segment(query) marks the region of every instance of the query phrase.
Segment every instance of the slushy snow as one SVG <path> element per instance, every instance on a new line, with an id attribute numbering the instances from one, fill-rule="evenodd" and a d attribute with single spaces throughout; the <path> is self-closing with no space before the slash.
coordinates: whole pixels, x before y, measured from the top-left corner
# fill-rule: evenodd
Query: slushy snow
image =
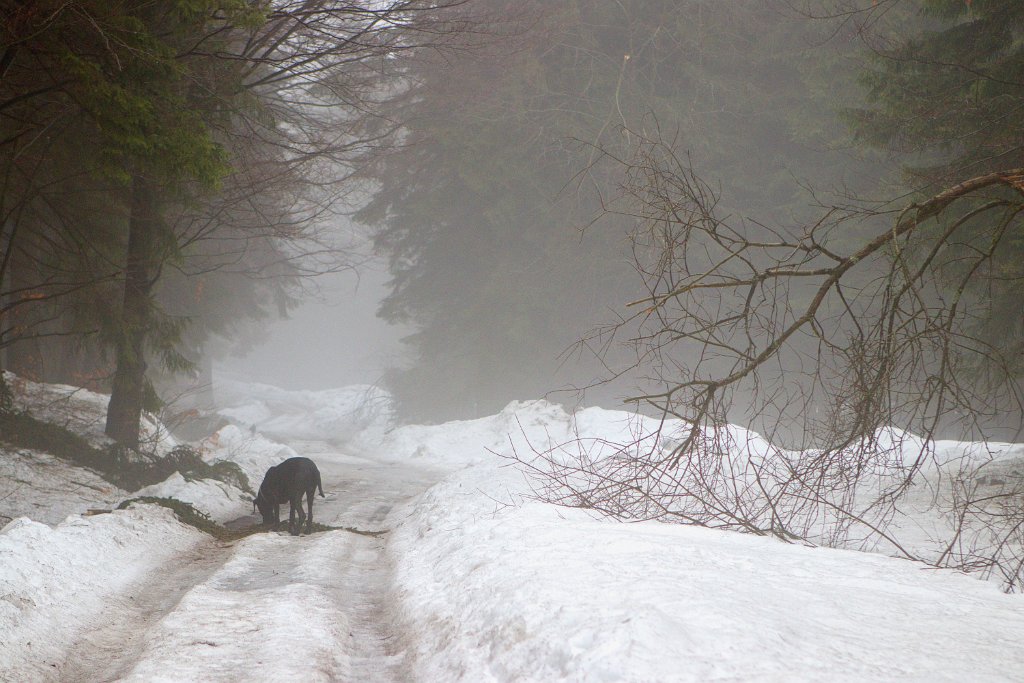
<path id="1" fill-rule="evenodd" d="M 404 616 L 415 634 L 417 668 L 425 681 L 686 681 L 731 680 L 785 681 L 944 680 L 1007 681 L 1019 678 L 1024 656 L 1016 636 L 1024 626 L 1024 597 L 1000 593 L 996 584 L 879 555 L 790 544 L 775 539 L 657 522 L 609 523 L 582 510 L 559 508 L 530 499 L 531 489 L 522 472 L 486 452 L 511 455 L 513 450 L 579 433 L 609 444 L 627 444 L 638 420 L 616 411 L 584 410 L 573 419 L 554 405 L 537 402 L 514 404 L 496 417 L 432 427 L 405 427 L 391 433 L 385 447 L 413 458 L 438 457 L 459 468 L 399 514 L 387 547 L 397 565 L 397 584 Z"/>
<path id="2" fill-rule="evenodd" d="M 67 647 L 97 625 L 98 615 L 108 602 L 120 598 L 164 564 L 201 542 L 205 535 L 178 522 L 170 510 L 156 506 L 141 507 L 90 517 L 72 515 L 54 528 L 22 517 L 7 524 L 0 533 L 0 681 L 25 682 L 50 679 L 50 668 L 60 662 Z"/>
<path id="3" fill-rule="evenodd" d="M 438 468 L 437 484 L 387 515 L 386 565 L 394 570 L 384 602 L 395 607 L 396 642 L 402 642 L 407 666 L 421 681 L 597 681 L 813 680 L 1018 681 L 1024 668 L 1024 597 L 1002 593 L 997 583 L 878 554 L 813 547 L 762 537 L 654 522 L 618 523 L 535 500 L 529 478 L 508 456 L 584 438 L 613 454 L 647 426 L 643 418 L 620 411 L 589 409 L 572 414 L 544 401 L 514 403 L 499 414 L 478 420 L 391 428 L 386 410 L 366 412 L 364 389 L 318 393 L 253 387 L 249 404 L 245 387 L 237 384 L 228 414 L 239 421 L 196 445 L 207 459 L 237 461 L 256 487 L 265 468 L 295 453 L 304 440 L 331 442 L 340 461 L 393 467 L 396 473 L 415 464 Z M 348 671 L 347 635 L 356 618 L 335 608 L 333 598 L 347 587 L 330 579 L 349 558 L 341 550 L 342 531 L 300 538 L 263 534 L 236 543 L 227 562 L 189 591 L 177 608 L 147 633 L 145 655 L 123 681 L 224 680 L 243 670 L 248 681 L 329 680 L 328 671 Z M 72 515 L 54 528 L 21 516 L 0 530 L 0 680 L 54 680 L 45 671 L 90 625 L 100 605 L 116 599 L 154 568 L 195 547 L 202 535 L 152 505 L 93 517 Z M 150 492 L 184 495 L 222 519 L 251 513 L 251 502 L 223 487 L 171 478 Z M 251 577 L 254 558 L 285 552 L 291 561 L 277 573 Z M 960 451 L 969 445 L 937 443 L 935 452 Z M 1002 454 L 1017 457 L 1020 446 L 1005 446 Z"/>

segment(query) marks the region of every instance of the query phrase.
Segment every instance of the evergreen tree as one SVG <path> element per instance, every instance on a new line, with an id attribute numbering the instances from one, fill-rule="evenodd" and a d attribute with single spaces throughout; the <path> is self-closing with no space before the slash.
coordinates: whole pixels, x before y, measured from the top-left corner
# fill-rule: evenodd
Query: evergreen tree
<path id="1" fill-rule="evenodd" d="M 905 186 L 922 197 L 988 173 L 1024 168 L 1024 4 L 1010 0 L 916 0 L 903 9 L 916 11 L 915 30 L 891 31 L 877 39 L 876 56 L 862 77 L 870 105 L 849 111 L 851 122 L 862 142 L 888 151 L 903 167 Z M 1018 372 L 1024 371 L 1024 323 L 1019 302 L 1024 294 L 1024 229 L 1020 218 L 1020 194 L 1004 186 L 975 201 L 972 207 L 980 210 L 987 202 L 1006 201 L 1005 210 L 980 212 L 949 238 L 947 247 L 936 256 L 951 299 L 967 296 L 972 324 L 982 344 L 989 346 Z M 939 222 L 923 239 L 926 245 L 949 229 L 955 216 Z"/>
<path id="2" fill-rule="evenodd" d="M 187 103 L 190 82 L 178 58 L 182 35 L 202 21 L 198 16 L 213 4 L 173 3 L 161 7 L 146 3 L 111 3 L 82 0 L 70 3 L 4 3 L 0 124 L 4 167 L 2 266 L 0 272 L 4 302 L 0 309 L 0 345 L 9 346 L 13 341 L 104 330 L 122 359 L 138 356 L 128 338 L 149 327 L 141 306 L 135 299 L 149 288 L 151 251 L 173 249 L 165 231 L 160 235 L 155 209 L 128 217 L 155 193 L 143 189 L 143 184 L 212 184 L 227 170 L 224 155 Z M 120 273 L 128 273 L 124 310 L 130 323 L 115 323 L 119 315 L 102 305 L 116 298 L 109 289 Z M 85 328 L 62 329 L 57 318 L 89 319 Z M 251 14 L 243 2 L 221 3 L 226 11 Z M 125 268 L 125 245 L 132 247 Z M 141 240 L 139 226 L 148 225 Z M 86 315 L 67 315 L 76 310 Z"/>
<path id="3" fill-rule="evenodd" d="M 147 403 L 147 345 L 163 346 L 165 359 L 173 365 L 180 357 L 170 351 L 179 332 L 178 326 L 167 327 L 154 313 L 152 291 L 165 262 L 178 257 L 180 244 L 166 215 L 166 203 L 193 185 L 212 190 L 229 169 L 226 150 L 214 140 L 207 117 L 220 113 L 208 94 L 238 89 L 223 85 L 224 69 L 211 69 L 207 61 L 198 62 L 202 69 L 179 56 L 200 37 L 211 33 L 210 17 L 220 12 L 229 12 L 248 11 L 244 5 L 216 1 L 203 3 L 187 3 L 158 6 L 143 3 L 118 18 L 132 31 L 124 44 L 135 57 L 126 63 L 111 58 L 97 62 L 81 61 L 77 67 L 89 87 L 90 100 L 82 103 L 106 144 L 103 151 L 113 174 L 120 176 L 129 187 L 127 233 L 123 290 L 119 323 L 110 330 L 116 363 L 107 414 L 106 433 L 124 446 L 138 448 L 140 416 Z M 236 69 L 226 74 L 238 78 Z"/>
<path id="4" fill-rule="evenodd" d="M 177 307 L 171 317 L 162 312 L 156 285 L 170 268 L 192 277 L 215 270 L 250 271 L 253 296 L 235 298 L 248 303 L 233 310 L 258 315 L 268 307 L 253 303 L 256 291 L 288 305 L 284 288 L 292 278 L 336 268 L 346 254 L 323 234 L 347 186 L 343 184 L 352 155 L 377 144 L 361 132 L 362 120 L 373 117 L 373 93 L 387 73 L 388 60 L 417 44 L 443 43 L 450 26 L 433 20 L 441 3 L 410 0 L 342 4 L 305 0 L 253 3 L 243 0 L 185 0 L 168 3 L 124 2 L 21 3 L 12 0 L 2 6 L 4 42 L 0 47 L 0 113 L 6 169 L 2 273 L 24 273 L 24 283 L 0 276 L 0 312 L 32 309 L 39 334 L 66 334 L 43 327 L 47 318 L 67 316 L 71 293 L 89 291 L 99 303 L 91 326 L 115 355 L 107 433 L 129 447 L 137 446 L 139 416 L 148 394 L 147 362 L 156 356 L 174 370 L 188 366 L 179 348 L 189 313 L 202 313 L 202 306 Z M 79 210 L 69 211 L 71 220 L 53 220 L 53 212 L 39 209 L 49 186 L 68 190 L 82 176 L 105 209 L 105 230 L 82 235 Z M 81 283 L 52 275 L 70 272 L 66 253 L 77 238 L 89 244 L 108 270 L 85 273 Z M 38 335 L 22 324 L 0 324 L 0 345 Z M 211 278 L 211 290 L 236 288 L 244 279 Z M 166 306 L 188 300 L 164 286 L 159 293 Z M 119 296 L 94 296 L 113 279 L 121 287 Z M 56 258 L 29 258 L 48 242 Z M 67 169 L 54 162 L 52 150 L 75 161 Z M 208 323 L 206 333 L 229 326 Z"/>
<path id="5" fill-rule="evenodd" d="M 392 292 L 380 310 L 385 318 L 412 323 L 419 330 L 408 339 L 416 362 L 394 372 L 389 380 L 408 417 L 441 419 L 493 412 L 512 399 L 535 397 L 560 387 L 585 385 L 608 374 L 608 369 L 589 354 L 565 357 L 562 352 L 640 290 L 628 251 L 629 220 L 607 221 L 579 234 L 616 190 L 617 172 L 598 163 L 603 154 L 624 154 L 633 144 L 628 128 L 677 137 L 697 167 L 721 187 L 721 211 L 791 223 L 807 213 L 798 179 L 844 180 L 824 141 L 835 129 L 828 102 L 816 96 L 805 75 L 816 62 L 807 38 L 816 31 L 773 3 L 658 0 L 621 2 L 594 0 L 547 4 L 488 0 L 482 4 L 499 17 L 522 16 L 525 28 L 488 54 L 474 52 L 454 61 L 418 56 L 409 68 L 410 89 L 392 102 L 396 118 L 407 122 L 404 151 L 377 160 L 368 170 L 378 189 L 360 218 L 379 227 L 377 246 L 391 258 Z"/>

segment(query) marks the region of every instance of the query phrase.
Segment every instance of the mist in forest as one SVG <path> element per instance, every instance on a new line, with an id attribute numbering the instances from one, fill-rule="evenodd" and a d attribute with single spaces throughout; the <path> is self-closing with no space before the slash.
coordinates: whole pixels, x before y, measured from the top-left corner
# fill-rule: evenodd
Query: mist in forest
<path id="1" fill-rule="evenodd" d="M 371 382 L 386 387 L 405 421 L 439 421 L 493 414 L 512 400 L 540 398 L 599 406 L 666 412 L 695 408 L 704 417 L 770 428 L 787 408 L 840 432 L 874 429 L 882 415 L 910 423 L 915 401 L 942 425 L 955 415 L 983 414 L 987 424 L 1021 412 L 1014 379 L 1020 375 L 1020 265 L 1012 169 L 1020 167 L 1017 4 L 932 0 L 736 0 L 569 0 L 553 3 L 507 0 L 389 3 L 390 25 L 366 6 L 318 5 L 311 24 L 286 11 L 259 19 L 243 12 L 182 14 L 145 3 L 120 11 L 99 3 L 84 14 L 16 15 L 38 29 L 11 49 L 0 114 L 7 142 L 0 267 L 0 363 L 22 376 L 112 392 L 120 439 L 130 438 L 143 408 L 156 409 L 169 377 L 216 373 L 295 389 Z M 372 245 L 373 262 L 332 239 L 349 219 Z M 120 69 L 140 49 L 151 50 L 150 69 Z M 91 68 L 74 70 L 54 55 L 67 48 Z M 950 209 L 981 200 L 992 201 L 958 217 Z M 347 40 L 371 29 L 374 41 Z"/>
<path id="2" fill-rule="evenodd" d="M 887 365 L 872 354 L 872 322 L 887 295 L 868 284 L 893 276 L 890 257 L 879 253 L 844 277 L 852 301 L 830 293 L 811 328 L 786 333 L 786 320 L 796 318 L 821 284 L 820 278 L 763 279 L 770 268 L 828 268 L 834 255 L 849 253 L 890 226 L 906 197 L 943 187 L 944 173 L 906 170 L 943 143 L 912 131 L 915 103 L 904 92 L 887 95 L 884 50 L 899 60 L 898 35 L 932 27 L 933 18 L 906 2 L 844 16 L 840 3 L 801 8 L 787 2 L 572 2 L 557 6 L 479 0 L 489 38 L 458 54 L 419 54 L 406 65 L 407 80 L 382 111 L 404 121 L 400 146 L 366 162 L 367 195 L 354 217 L 374 236 L 376 253 L 388 258 L 387 272 L 368 271 L 357 294 L 341 275 L 315 299 L 272 326 L 245 359 L 219 361 L 224 370 L 288 387 L 318 387 L 350 382 L 378 382 L 391 391 L 405 419 L 432 421 L 492 414 L 511 400 L 539 398 L 620 408 L 623 400 L 679 388 L 674 397 L 628 404 L 654 413 L 704 401 L 699 382 L 690 394 L 687 382 L 729 376 L 781 336 L 786 338 L 769 363 L 752 365 L 750 375 L 713 398 L 715 416 L 772 433 L 783 442 L 802 439 L 808 418 L 832 430 L 876 400 L 851 395 L 878 381 L 855 368 Z M 669 295 L 681 282 L 711 279 L 720 285 L 691 296 Z M 942 301 L 942 285 L 915 284 L 919 298 Z M 913 341 L 914 353 L 925 365 L 944 352 Z M 657 317 L 636 315 L 645 300 Z M 886 417 L 912 421 L 901 408 Z M 743 289 L 746 279 L 771 285 Z M 761 245 L 792 245 L 788 253 Z M 964 13 L 949 2 L 953 18 Z"/>
<path id="3" fill-rule="evenodd" d="M 386 292 L 386 274 L 380 263 L 369 263 L 360 267 L 359 271 L 346 271 L 320 276 L 315 280 L 316 292 L 285 317 L 266 324 L 258 337 L 251 341 L 253 348 L 246 353 L 226 354 L 214 361 L 213 378 L 226 378 L 274 385 L 286 389 L 325 389 L 357 384 L 381 385 L 386 369 L 402 363 L 401 337 L 410 332 L 406 327 L 386 323 L 377 316 L 377 309 Z"/>

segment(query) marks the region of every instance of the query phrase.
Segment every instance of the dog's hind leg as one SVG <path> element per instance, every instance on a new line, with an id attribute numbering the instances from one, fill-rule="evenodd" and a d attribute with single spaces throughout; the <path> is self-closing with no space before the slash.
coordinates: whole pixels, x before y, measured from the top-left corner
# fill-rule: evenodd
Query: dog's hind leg
<path id="1" fill-rule="evenodd" d="M 303 513 L 301 506 L 301 497 L 297 500 L 293 498 L 289 503 L 289 533 L 294 536 L 300 535 Z M 296 526 L 296 511 L 299 516 L 298 526 Z"/>

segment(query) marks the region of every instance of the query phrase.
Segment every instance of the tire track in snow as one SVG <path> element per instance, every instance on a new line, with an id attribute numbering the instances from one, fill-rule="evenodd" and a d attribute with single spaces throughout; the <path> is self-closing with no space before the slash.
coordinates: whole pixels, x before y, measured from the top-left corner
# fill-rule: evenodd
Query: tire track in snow
<path id="1" fill-rule="evenodd" d="M 362 682 L 408 681 L 412 679 L 411 664 L 405 657 L 405 648 L 411 634 L 402 633 L 393 592 L 393 569 L 385 553 L 386 538 L 349 534 L 348 551 L 343 562 L 335 566 L 344 572 L 339 578 L 339 608 L 349 616 L 349 633 L 344 647 L 349 654 L 349 666 L 343 681 Z M 391 511 L 397 505 L 418 495 L 442 476 L 438 471 L 401 464 L 384 464 L 358 459 L 346 459 L 347 463 L 328 456 L 322 444 L 309 443 L 294 446 L 319 463 L 330 486 L 327 515 L 318 519 L 331 525 L 374 531 L 386 529 Z"/>
<path id="2" fill-rule="evenodd" d="M 140 656 L 146 643 L 145 633 L 176 607 L 179 602 L 195 585 L 208 579 L 230 556 L 231 548 L 212 539 L 188 553 L 169 562 L 156 573 L 158 577 L 136 586 L 129 592 L 111 599 L 94 620 L 94 625 L 70 650 L 63 663 L 54 669 L 55 680 L 86 683 L 107 683 L 118 680 Z"/>
<path id="3" fill-rule="evenodd" d="M 297 538 L 282 534 L 258 534 L 221 548 L 212 542 L 203 555 L 190 558 L 145 586 L 131 601 L 117 600 L 106 612 L 107 625 L 90 634 L 75 647 L 60 680 L 141 682 L 198 680 L 209 681 L 406 681 L 411 677 L 402 647 L 409 639 L 397 626 L 391 585 L 393 573 L 385 558 L 386 537 L 366 536 L 345 531 L 332 531 Z M 296 448 L 319 464 L 327 499 L 316 498 L 313 517 L 320 523 L 369 531 L 383 530 L 393 506 L 420 493 L 438 478 L 438 473 L 401 465 L 382 464 L 336 454 L 321 444 L 298 444 Z"/>

